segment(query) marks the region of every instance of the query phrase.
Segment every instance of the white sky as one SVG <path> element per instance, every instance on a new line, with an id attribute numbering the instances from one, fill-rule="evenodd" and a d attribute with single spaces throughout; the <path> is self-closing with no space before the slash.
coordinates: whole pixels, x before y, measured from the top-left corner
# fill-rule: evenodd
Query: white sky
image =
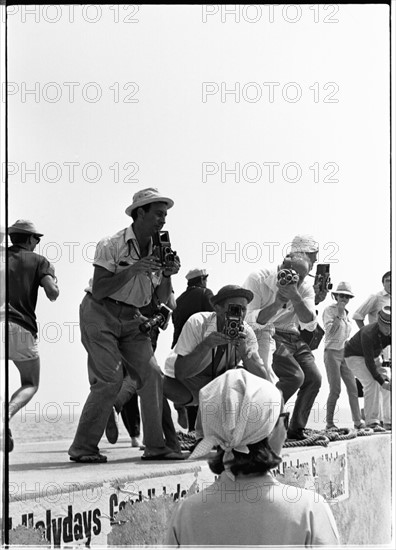
<path id="1" fill-rule="evenodd" d="M 240 10 L 240 21 L 224 13 L 224 6 L 204 20 L 201 6 L 143 6 L 133 15 L 131 6 L 119 7 L 119 23 L 110 7 L 38 7 L 35 15 L 26 14 L 23 7 L 10 8 L 8 24 L 9 132 L 9 162 L 8 215 L 10 224 L 19 218 L 30 218 L 45 235 L 38 250 L 54 263 L 61 293 L 57 302 L 49 303 L 41 291 L 37 312 L 40 325 L 41 384 L 37 397 L 27 408 L 44 407 L 47 403 L 85 402 L 88 390 L 85 350 L 79 340 L 78 309 L 92 271 L 93 243 L 125 227 L 130 220 L 124 213 L 135 191 L 152 185 L 175 200 L 175 207 L 169 211 L 166 228 L 183 264 L 179 275 L 173 278 L 176 297 L 186 288 L 185 273 L 194 266 L 205 266 L 210 274 L 208 285 L 214 292 L 227 283 L 241 284 L 252 269 L 280 262 L 284 248 L 296 233 L 313 233 L 320 246 L 319 261 L 331 263 L 332 282 L 350 281 L 357 297 L 349 303 L 352 312 L 368 294 L 381 290 L 381 275 L 390 268 L 389 85 L 389 14 L 386 5 L 340 5 L 337 14 L 321 5 L 315 12 L 308 5 L 286 11 L 276 5 L 272 14 L 267 6 Z M 161 366 L 170 348 L 171 328 L 160 336 L 157 358 Z M 320 349 L 317 355 L 324 377 L 319 399 L 324 405 L 328 388 Z M 17 370 L 10 364 L 11 392 L 18 386 Z M 239 182 L 228 172 L 239 162 Z M 277 163 L 272 183 L 268 163 Z M 223 92 L 239 86 L 239 97 Z M 202 98 L 202 88 L 217 92 Z M 30 172 L 38 162 L 37 182 Z M 115 181 L 115 166 L 119 167 L 120 181 Z M 135 23 L 122 22 L 125 17 L 137 19 Z M 72 178 L 70 163 L 77 163 Z M 271 81 L 275 97 L 270 102 Z M 347 404 L 344 388 L 341 404 Z M 319 311 L 331 302 L 330 295 Z M 35 88 L 37 95 L 24 93 Z M 302 97 L 293 102 L 297 91 Z M 208 176 L 203 178 L 203 163 Z"/>

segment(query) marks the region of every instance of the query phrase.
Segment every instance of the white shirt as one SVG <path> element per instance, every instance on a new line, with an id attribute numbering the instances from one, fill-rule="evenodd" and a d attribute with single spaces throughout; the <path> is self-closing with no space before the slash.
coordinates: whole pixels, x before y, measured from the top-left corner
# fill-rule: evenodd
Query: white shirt
<path id="1" fill-rule="evenodd" d="M 272 270 L 265 268 L 251 273 L 242 286 L 252 291 L 254 295 L 253 301 L 248 304 L 246 320 L 255 331 L 277 329 L 289 332 L 299 332 L 299 326 L 308 330 L 314 330 L 317 323 L 316 318 L 312 321 L 308 323 L 301 323 L 290 301 L 285 308 L 280 307 L 274 316 L 264 325 L 257 323 L 257 318 L 261 310 L 275 302 L 276 294 L 278 290 L 277 283 L 277 270 Z M 299 292 L 305 304 L 310 310 L 315 311 L 315 295 L 313 287 L 304 280 L 299 287 Z"/>

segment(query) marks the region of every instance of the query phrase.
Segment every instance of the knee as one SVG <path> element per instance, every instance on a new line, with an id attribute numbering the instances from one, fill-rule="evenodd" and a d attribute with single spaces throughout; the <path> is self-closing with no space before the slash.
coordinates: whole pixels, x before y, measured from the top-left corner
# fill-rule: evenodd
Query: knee
<path id="1" fill-rule="evenodd" d="M 317 369 L 310 373 L 310 377 L 311 385 L 313 389 L 319 391 L 322 381 L 322 376 L 319 370 Z M 338 397 L 340 394 L 340 389 L 336 388 L 334 388 L 334 392 L 338 394 Z"/>

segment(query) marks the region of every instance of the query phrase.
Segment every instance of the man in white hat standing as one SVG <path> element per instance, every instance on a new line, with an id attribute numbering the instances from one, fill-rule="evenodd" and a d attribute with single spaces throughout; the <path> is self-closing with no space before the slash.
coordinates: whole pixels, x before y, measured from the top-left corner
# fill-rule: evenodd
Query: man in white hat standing
<path id="1" fill-rule="evenodd" d="M 91 389 L 82 413 L 74 440 L 69 450 L 70 459 L 77 462 L 94 463 L 107 462 L 107 457 L 99 453 L 98 444 L 105 430 L 108 419 L 123 381 L 123 365 L 131 377 L 138 380 L 137 390 L 141 401 L 145 449 L 143 460 L 170 460 L 183 458 L 171 420 L 169 406 L 163 397 L 163 376 L 154 356 L 150 337 L 139 328 L 146 319 L 138 309 L 149 304 L 154 297 L 158 304 L 167 302 L 172 290 L 170 277 L 179 271 L 180 265 L 177 257 L 163 265 L 153 253 L 153 238 L 164 226 L 168 210 L 175 203 L 171 199 L 162 195 L 154 188 L 148 188 L 135 193 L 132 204 L 125 211 L 127 215 L 132 217 L 133 223 L 111 237 L 106 237 L 98 243 L 94 260 L 94 272 L 92 288 L 85 296 L 80 307 L 80 325 L 82 342 L 88 353 L 88 371 Z M 163 409 L 164 423 L 168 429 L 165 440 L 163 429 Z"/>
<path id="2" fill-rule="evenodd" d="M 391 306 L 384 306 L 378 314 L 376 322 L 363 326 L 350 340 L 346 342 L 344 354 L 346 363 L 355 376 L 362 383 L 364 394 L 364 408 L 366 425 L 378 432 L 387 429 L 391 429 L 391 418 L 390 399 L 391 383 L 390 369 L 382 366 L 380 355 L 383 349 L 391 344 Z"/>
<path id="3" fill-rule="evenodd" d="M 321 375 L 315 363 L 314 357 L 309 347 L 303 340 L 300 333 L 300 327 L 314 330 L 316 323 L 315 300 L 313 287 L 305 281 L 311 266 L 311 262 L 305 253 L 292 252 L 277 269 L 261 269 L 250 274 L 244 283 L 244 287 L 252 291 L 254 296 L 248 307 L 247 321 L 256 333 L 259 347 L 259 353 L 265 367 L 272 375 L 271 381 L 275 382 L 274 375 L 278 378 L 276 385 L 283 392 L 285 403 L 298 391 L 288 434 L 290 439 L 305 439 L 304 429 L 308 421 L 310 412 L 321 385 Z M 279 269 L 292 270 L 296 272 L 296 280 L 283 286 L 278 280 Z"/>
<path id="4" fill-rule="evenodd" d="M 21 380 L 21 387 L 13 394 L 9 403 L 9 420 L 13 417 L 17 412 L 29 402 L 38 390 L 40 373 L 40 361 L 37 343 L 38 330 L 35 311 L 37 302 L 39 286 L 43 287 L 47 297 L 50 301 L 54 301 L 58 298 L 59 292 L 53 267 L 45 257 L 34 252 L 43 234 L 37 231 L 33 223 L 27 220 L 18 220 L 8 228 L 8 233 L 12 243 L 7 252 L 8 260 L 9 291 L 8 310 L 8 327 L 9 359 L 14 362 L 19 371 Z M 10 434 L 9 440 L 10 450 L 12 450 L 13 442 Z"/>

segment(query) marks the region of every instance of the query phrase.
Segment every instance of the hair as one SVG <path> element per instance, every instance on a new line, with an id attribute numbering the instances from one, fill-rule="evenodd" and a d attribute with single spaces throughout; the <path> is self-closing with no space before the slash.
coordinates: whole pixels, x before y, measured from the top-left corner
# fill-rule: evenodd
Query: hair
<path id="1" fill-rule="evenodd" d="M 154 201 L 147 204 L 140 206 L 136 208 L 131 211 L 131 216 L 134 222 L 137 219 L 138 215 L 137 213 L 139 208 L 143 208 L 144 211 L 147 212 L 151 209 L 152 204 L 158 202 L 167 206 L 169 205 L 166 202 L 162 201 Z"/>
<path id="2" fill-rule="evenodd" d="M 382 277 L 382 283 L 384 283 L 384 281 L 387 277 L 391 277 L 391 271 L 387 271 Z"/>
<path id="3" fill-rule="evenodd" d="M 25 244 L 29 241 L 30 237 L 34 234 L 20 233 L 11 233 L 9 236 L 11 241 L 13 245 L 21 244 Z"/>
<path id="4" fill-rule="evenodd" d="M 246 474 L 259 473 L 263 474 L 277 467 L 282 461 L 281 457 L 276 454 L 271 448 L 268 442 L 268 437 L 257 443 L 248 445 L 249 453 L 247 454 L 232 450 L 235 458 L 229 463 L 231 472 L 235 475 L 240 473 L 246 475 Z M 223 462 L 224 450 L 218 447 L 216 456 L 208 461 L 209 466 L 212 472 L 216 474 L 220 474 L 225 470 L 225 466 Z"/>
<path id="5" fill-rule="evenodd" d="M 203 277 L 205 280 L 206 276 L 197 276 L 199 277 L 195 277 L 189 280 L 188 279 L 187 287 L 194 286 L 198 285 L 203 282 L 202 281 Z"/>

